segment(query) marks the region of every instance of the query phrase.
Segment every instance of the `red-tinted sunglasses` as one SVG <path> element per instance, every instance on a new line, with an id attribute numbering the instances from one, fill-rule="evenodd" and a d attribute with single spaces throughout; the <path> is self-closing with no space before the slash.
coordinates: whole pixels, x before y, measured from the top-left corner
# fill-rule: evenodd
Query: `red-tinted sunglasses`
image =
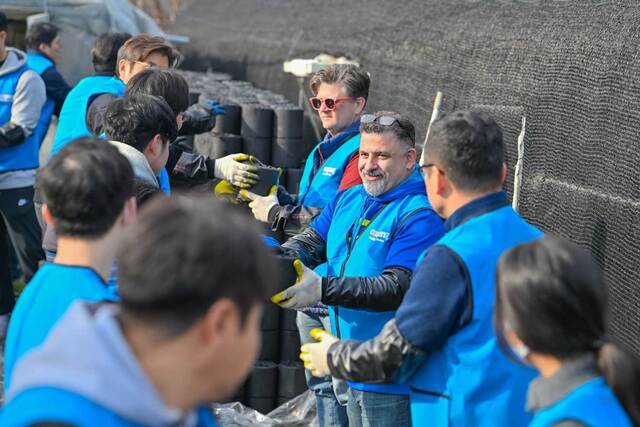
<path id="1" fill-rule="evenodd" d="M 322 104 L 324 104 L 328 110 L 334 110 L 339 102 L 347 100 L 352 100 L 356 97 L 349 97 L 327 98 L 324 99 L 316 97 L 308 98 L 313 109 L 318 110 L 322 107 Z"/>

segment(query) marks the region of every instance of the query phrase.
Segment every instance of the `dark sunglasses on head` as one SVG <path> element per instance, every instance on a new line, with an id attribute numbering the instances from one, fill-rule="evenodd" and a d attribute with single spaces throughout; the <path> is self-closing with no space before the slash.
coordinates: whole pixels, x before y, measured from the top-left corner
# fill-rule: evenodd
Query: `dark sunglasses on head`
<path id="1" fill-rule="evenodd" d="M 328 98 L 311 97 L 309 100 L 312 108 L 319 111 L 323 104 L 325 105 L 328 110 L 334 110 L 339 102 L 347 100 L 352 100 L 356 98 L 352 97 L 348 97 Z"/>
<path id="2" fill-rule="evenodd" d="M 361 123 L 366 124 L 377 122 L 380 126 L 391 126 L 395 123 L 397 123 L 399 127 L 411 140 L 415 142 L 414 139 L 406 128 L 402 124 L 397 118 L 390 116 L 377 116 L 373 114 L 365 114 L 361 116 L 360 121 Z"/>

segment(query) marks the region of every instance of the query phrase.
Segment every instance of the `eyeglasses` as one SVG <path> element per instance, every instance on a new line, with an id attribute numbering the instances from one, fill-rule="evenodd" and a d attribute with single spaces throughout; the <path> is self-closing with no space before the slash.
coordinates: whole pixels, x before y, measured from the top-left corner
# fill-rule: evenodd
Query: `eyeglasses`
<path id="1" fill-rule="evenodd" d="M 427 163 L 429 164 L 420 165 L 419 168 L 419 172 L 423 178 L 426 177 L 426 173 L 428 168 L 433 167 L 436 165 L 432 163 Z"/>
<path id="2" fill-rule="evenodd" d="M 354 100 L 354 97 L 346 97 L 328 98 L 311 97 L 309 100 L 312 108 L 319 111 L 323 104 L 325 105 L 327 109 L 331 111 L 334 110 L 339 102 L 349 100 Z"/>
<path id="3" fill-rule="evenodd" d="M 161 67 L 157 64 L 151 62 L 137 61 L 133 60 L 131 62 L 145 66 L 146 69 L 160 69 Z"/>
<path id="4" fill-rule="evenodd" d="M 397 123 L 398 127 L 404 132 L 411 141 L 415 144 L 415 141 L 410 132 L 396 117 L 388 116 L 377 116 L 373 114 L 365 114 L 361 116 L 360 121 L 363 124 L 377 123 L 382 126 L 391 126 L 395 123 Z"/>

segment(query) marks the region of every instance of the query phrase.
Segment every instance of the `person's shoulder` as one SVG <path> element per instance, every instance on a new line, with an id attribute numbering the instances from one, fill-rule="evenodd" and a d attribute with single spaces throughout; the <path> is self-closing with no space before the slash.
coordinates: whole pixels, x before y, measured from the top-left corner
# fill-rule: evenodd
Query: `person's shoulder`
<path id="1" fill-rule="evenodd" d="M 29 68 L 28 68 L 23 71 L 18 80 L 18 87 L 22 86 L 27 89 L 29 94 L 32 96 L 37 95 L 39 91 L 44 96 L 46 90 L 44 81 L 40 75 L 35 71 Z"/>

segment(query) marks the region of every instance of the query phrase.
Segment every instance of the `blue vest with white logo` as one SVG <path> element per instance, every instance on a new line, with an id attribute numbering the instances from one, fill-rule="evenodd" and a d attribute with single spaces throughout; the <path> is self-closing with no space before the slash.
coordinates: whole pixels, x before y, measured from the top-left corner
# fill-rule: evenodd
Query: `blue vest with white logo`
<path id="1" fill-rule="evenodd" d="M 360 133 L 346 141 L 333 153 L 324 162 L 313 178 L 311 178 L 314 164 L 314 159 L 319 146 L 315 147 L 307 158 L 299 189 L 298 206 L 302 205 L 317 208 L 324 208 L 335 196 L 340 185 L 345 169 L 353 155 L 359 148 L 360 142 Z"/>
<path id="2" fill-rule="evenodd" d="M 471 219 L 450 231 L 436 244 L 446 246 L 455 253 L 466 267 L 471 285 L 469 290 L 472 309 L 472 321 L 448 339 L 442 348 L 430 354 L 411 380 L 411 409 L 413 425 L 453 426 L 526 426 L 531 417 L 524 411 L 527 386 L 537 373 L 532 369 L 517 365 L 508 360 L 499 347 L 492 324 L 495 295 L 495 272 L 498 259 L 507 250 L 517 245 L 541 237 L 541 231 L 525 222 L 509 205 Z"/>
<path id="3" fill-rule="evenodd" d="M 55 106 L 55 101 L 48 97 L 41 111 L 39 121 L 37 126 L 33 131 L 36 136 L 40 147 L 48 131 Z M 30 51 L 27 55 L 27 65 L 41 76 L 49 69 L 56 65 L 47 57 L 37 52 Z"/>
<path id="4" fill-rule="evenodd" d="M 123 427 L 143 427 L 139 424 L 135 423 L 120 416 L 108 408 L 103 407 L 84 397 L 75 393 L 54 387 L 40 387 L 26 390 L 21 392 L 7 403 L 0 413 L 0 425 L 7 427 L 22 427 L 45 421 L 53 421 L 80 427 L 102 426 Z M 203 406 L 197 409 L 197 427 L 213 427 L 217 425 L 211 410 Z"/>
<path id="5" fill-rule="evenodd" d="M 365 216 L 365 203 L 368 197 L 362 185 L 358 185 L 345 191 L 336 204 L 327 238 L 327 275 L 337 277 L 373 277 L 381 275 L 397 226 L 413 214 L 431 207 L 425 194 L 410 194 L 391 201 L 378 211 L 367 226 L 360 228 L 361 219 Z M 376 336 L 387 322 L 395 317 L 395 311 L 374 311 L 333 306 L 329 310 L 331 320 L 332 332 L 342 339 L 368 340 Z M 408 387 L 394 384 L 367 384 L 348 382 L 353 389 L 389 394 L 408 394 Z M 361 230 L 356 236 L 348 237 L 354 235 L 355 226 Z"/>
<path id="6" fill-rule="evenodd" d="M 529 427 L 550 427 L 563 420 L 574 420 L 591 427 L 606 427 L 610 426 L 623 427 L 633 427 L 632 423 L 625 411 L 610 388 L 602 377 L 597 377 L 580 386 L 560 401 L 549 407 L 541 410 L 536 413 Z"/>
<path id="7" fill-rule="evenodd" d="M 34 169 L 38 168 L 39 164 L 39 143 L 36 133 L 32 132 L 26 140 L 21 143 L 11 147 L 6 147 L 0 148 L 0 173 L 10 171 Z M 29 68 L 25 65 L 17 70 L 6 75 L 0 76 L 0 127 L 10 121 L 11 117 L 11 111 L 18 82 L 23 73 Z"/>
<path id="8" fill-rule="evenodd" d="M 125 86 L 123 82 L 116 77 L 106 76 L 91 76 L 83 79 L 70 91 L 64 103 L 60 114 L 58 126 L 51 152 L 51 157 L 65 145 L 72 140 L 81 137 L 91 136 L 91 133 L 87 127 L 86 122 L 86 116 L 88 109 L 90 100 L 96 96 L 106 93 L 110 93 L 120 97 L 124 94 Z"/>

